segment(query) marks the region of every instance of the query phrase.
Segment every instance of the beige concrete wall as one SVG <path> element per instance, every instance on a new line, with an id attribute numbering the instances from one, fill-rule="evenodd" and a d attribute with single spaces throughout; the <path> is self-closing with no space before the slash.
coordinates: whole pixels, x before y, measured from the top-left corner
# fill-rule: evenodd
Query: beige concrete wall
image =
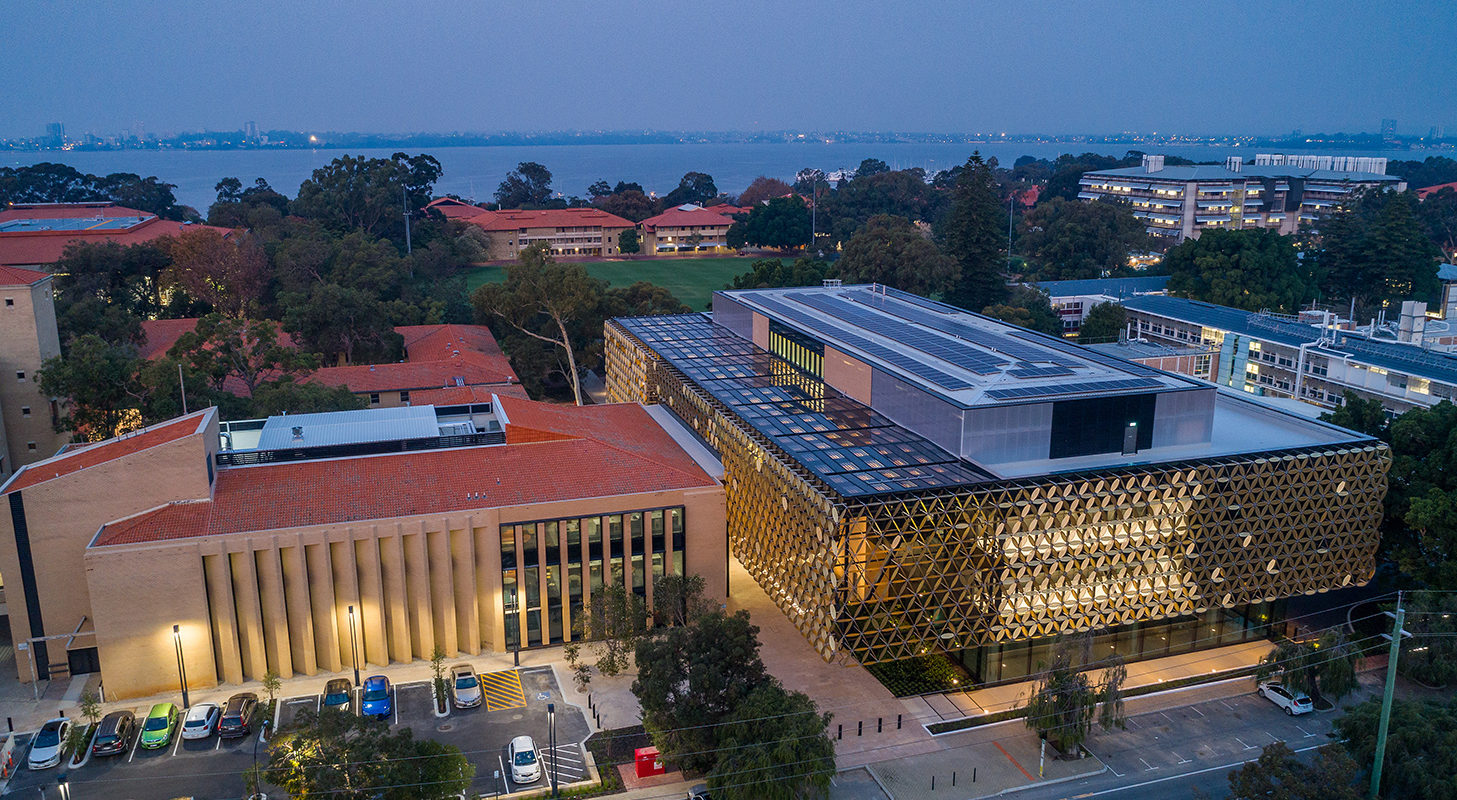
<path id="1" fill-rule="evenodd" d="M 3 438 L 6 445 L 4 474 L 12 473 L 21 466 L 51 457 L 69 437 L 53 430 L 50 398 L 42 393 L 36 376 L 44 360 L 60 355 L 52 291 L 52 279 L 46 278 L 31 286 L 0 287 L 0 427 L 4 428 Z M 24 381 L 18 378 L 16 373 L 25 373 Z"/>
<path id="2" fill-rule="evenodd" d="M 166 691 L 177 684 L 170 625 L 183 625 L 189 683 L 197 687 L 259 679 L 270 668 L 285 676 L 347 670 L 352 666 L 348 606 L 355 606 L 354 632 L 359 645 L 361 667 L 428 658 L 437 645 L 450 656 L 506 650 L 501 610 L 500 525 L 684 506 L 685 571 L 704 576 L 708 598 L 723 602 L 728 590 L 724 491 L 716 486 L 684 491 L 668 491 L 346 524 L 92 548 L 85 554 L 86 576 L 96 602 L 108 605 L 96 624 L 103 674 L 109 695 L 120 698 Z M 139 603 L 126 599 L 145 590 L 151 596 Z"/>
<path id="3" fill-rule="evenodd" d="M 5 579 L 12 634 L 18 641 L 33 636 L 71 633 L 85 617 L 89 629 L 96 618 L 83 574 L 85 550 L 101 526 L 177 499 L 210 497 L 207 466 L 216 451 L 218 440 L 216 414 L 209 414 L 205 431 L 19 490 L 29 534 L 29 542 L 44 630 L 30 631 L 27 602 L 22 586 L 14 527 L 8 501 L 0 507 L 0 573 Z M 168 583 L 154 583 L 135 573 L 127 577 L 136 591 L 154 591 L 165 596 L 173 589 Z M 64 644 L 49 644 L 51 663 L 65 664 Z M 29 665 L 18 659 L 17 669 L 22 681 L 30 680 Z"/>
<path id="4" fill-rule="evenodd" d="M 859 360 L 827 346 L 825 350 L 823 364 L 823 378 L 826 383 L 850 397 L 868 406 L 871 405 L 871 390 L 873 379 L 873 372 L 870 366 Z"/>

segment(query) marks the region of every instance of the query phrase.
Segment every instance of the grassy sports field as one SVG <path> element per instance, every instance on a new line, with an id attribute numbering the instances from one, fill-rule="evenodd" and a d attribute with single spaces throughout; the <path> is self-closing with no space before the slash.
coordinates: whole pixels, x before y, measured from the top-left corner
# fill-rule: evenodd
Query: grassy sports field
<path id="1" fill-rule="evenodd" d="M 612 286 L 626 286 L 637 281 L 645 281 L 665 287 L 681 300 L 695 310 L 705 310 L 713 291 L 723 288 L 734 276 L 747 272 L 755 259 L 750 257 L 723 257 L 719 258 L 696 258 L 584 262 L 589 275 L 605 280 Z M 467 275 L 467 288 L 472 291 L 486 282 L 496 282 L 504 279 L 504 268 L 499 266 L 483 266 L 472 269 Z"/>

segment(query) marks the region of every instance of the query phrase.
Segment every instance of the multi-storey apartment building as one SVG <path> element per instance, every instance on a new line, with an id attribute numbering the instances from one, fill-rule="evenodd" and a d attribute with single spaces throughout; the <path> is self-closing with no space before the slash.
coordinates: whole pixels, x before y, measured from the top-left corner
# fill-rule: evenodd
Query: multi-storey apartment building
<path id="1" fill-rule="evenodd" d="M 1386 158 L 1260 154 L 1251 166 L 1238 157 L 1230 157 L 1224 165 L 1165 166 L 1163 155 L 1145 155 L 1141 166 L 1088 172 L 1081 178 L 1079 198 L 1086 201 L 1113 199 L 1129 203 L 1152 235 L 1178 241 L 1199 236 L 1204 230 L 1266 228 L 1289 234 L 1310 224 L 1367 188 L 1405 189 L 1406 185 L 1399 177 L 1386 175 Z"/>
<path id="2" fill-rule="evenodd" d="M 1296 317 L 1260 312 L 1250 312 L 1186 299 L 1163 296 L 1139 296 L 1122 301 L 1128 313 L 1129 337 L 1173 345 L 1200 345 L 1218 348 L 1205 373 L 1196 375 L 1221 385 L 1256 394 L 1296 398 L 1331 409 L 1343 403 L 1343 391 L 1378 400 L 1393 416 L 1415 407 L 1429 407 L 1443 400 L 1457 400 L 1457 355 L 1427 347 L 1425 304 L 1408 301 L 1394 330 L 1382 328 L 1344 329 L 1331 324 L 1329 314 L 1309 313 Z"/>
<path id="3" fill-rule="evenodd" d="M 221 424 L 212 408 L 25 466 L 0 487 L 0 572 L 5 578 L 13 641 L 23 643 L 16 666 L 21 680 L 101 671 L 109 698 L 139 696 L 177 689 L 179 650 L 192 688 L 261 679 L 270 670 L 285 677 L 429 658 L 437 646 L 449 656 L 552 645 L 579 638 L 593 595 L 614 584 L 641 595 L 651 606 L 654 579 L 667 574 L 703 576 L 706 596 L 721 601 L 727 595 L 723 493 L 713 458 L 679 424 L 634 405 L 568 407 L 497 397 L 485 405 L 394 408 L 286 416 Z"/>
<path id="4" fill-rule="evenodd" d="M 54 400 L 41 391 L 37 375 L 45 359 L 60 355 L 52 288 L 52 276 L 46 273 L 0 265 L 0 481 L 24 465 L 51 457 L 67 439 L 52 427 L 58 412 Z"/>
<path id="5" fill-rule="evenodd" d="M 1284 598 L 1364 583 L 1373 575 L 1389 451 L 1372 438 L 1268 407 L 1237 392 L 1160 371 L 878 285 L 717 292 L 711 314 L 616 319 L 607 328 L 608 390 L 613 399 L 661 403 L 688 423 L 722 458 L 731 551 L 823 656 L 877 663 L 937 650 L 958 658 L 979 684 L 1021 680 L 1038 669 L 1056 635 L 1089 631 L 1094 657 L 1150 658 L 1264 637 Z"/>
<path id="6" fill-rule="evenodd" d="M 732 215 L 741 209 L 719 206 L 706 208 L 693 204 L 685 204 L 639 222 L 641 251 L 648 254 L 665 254 L 708 251 L 715 252 L 728 250 L 727 231 L 733 223 Z"/>

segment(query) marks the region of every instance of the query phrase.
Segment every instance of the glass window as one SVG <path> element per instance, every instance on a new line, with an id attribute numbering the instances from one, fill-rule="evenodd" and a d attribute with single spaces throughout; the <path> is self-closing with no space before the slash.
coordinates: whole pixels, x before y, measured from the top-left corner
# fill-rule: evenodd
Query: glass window
<path id="1" fill-rule="evenodd" d="M 635 554 L 631 557 L 632 571 L 632 587 L 633 591 L 641 596 L 645 596 L 646 592 L 646 579 L 645 562 L 643 556 Z"/>
<path id="2" fill-rule="evenodd" d="M 542 563 L 551 564 L 562 564 L 559 535 L 560 525 L 558 521 L 543 522 L 543 532 L 542 545 L 545 551 Z"/>
<path id="3" fill-rule="evenodd" d="M 537 533 L 535 524 L 528 524 L 517 527 L 520 538 L 520 547 L 521 565 L 531 567 L 538 565 Z"/>
<path id="4" fill-rule="evenodd" d="M 547 609 L 550 641 L 554 643 L 563 641 L 563 619 L 561 599 L 561 566 L 546 566 L 545 571 L 547 586 Z"/>
<path id="5" fill-rule="evenodd" d="M 514 571 L 516 564 L 516 551 L 515 546 L 516 526 L 502 526 L 501 531 L 501 563 L 503 571 Z"/>
<path id="6" fill-rule="evenodd" d="M 527 642 L 528 646 L 544 644 L 541 638 L 541 622 L 539 609 L 526 612 Z"/>
<path id="7" fill-rule="evenodd" d="M 611 556 L 614 560 L 622 557 L 624 553 L 622 515 L 612 515 L 605 518 L 608 529 L 609 548 Z"/>
<path id="8" fill-rule="evenodd" d="M 662 577 L 664 574 L 664 564 L 665 554 L 656 552 L 651 555 L 652 571 L 654 578 Z"/>
<path id="9" fill-rule="evenodd" d="M 577 519 L 572 519 L 564 521 L 565 537 L 565 554 L 563 559 L 564 563 L 577 564 L 582 563 L 581 542 L 581 521 Z"/>
<path id="10" fill-rule="evenodd" d="M 601 519 L 597 517 L 589 517 L 584 520 L 588 549 L 588 560 L 598 561 L 602 560 L 603 556 Z"/>
<path id="11" fill-rule="evenodd" d="M 651 538 L 651 552 L 655 554 L 666 552 L 665 523 L 663 510 L 648 511 L 648 526 Z"/>
<path id="12" fill-rule="evenodd" d="M 669 527 L 672 538 L 672 549 L 676 552 L 681 552 L 684 548 L 684 526 L 683 522 L 684 512 L 684 508 L 680 508 L 669 509 Z"/>
<path id="13" fill-rule="evenodd" d="M 532 566 L 521 569 L 521 580 L 524 585 L 527 609 L 535 609 L 540 607 L 540 591 L 538 567 Z"/>
<path id="14" fill-rule="evenodd" d="M 677 550 L 672 554 L 673 570 L 673 574 L 680 576 L 684 576 L 684 555 L 681 550 Z"/>

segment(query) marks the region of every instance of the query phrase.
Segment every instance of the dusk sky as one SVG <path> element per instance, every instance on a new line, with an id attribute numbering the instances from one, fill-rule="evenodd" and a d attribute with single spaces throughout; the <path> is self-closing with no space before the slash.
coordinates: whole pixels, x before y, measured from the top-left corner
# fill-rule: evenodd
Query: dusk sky
<path id="1" fill-rule="evenodd" d="M 410 2 L 379 0 L 212 3 L 123 0 L 104 3 L 11 1 L 4 5 L 5 69 L 0 136 L 39 136 L 47 122 L 64 121 L 68 134 L 111 133 L 142 123 L 148 132 L 239 129 L 249 119 L 266 129 L 390 132 L 639 129 L 1109 133 L 1128 130 L 1206 134 L 1377 130 L 1381 118 L 1396 118 L 1402 134 L 1424 134 L 1434 124 L 1457 130 L 1457 49 L 1452 46 L 1454 11 L 1450 2 L 1193 3 L 1120 1 L 1065 3 L 908 3 L 861 0 L 825 2 Z"/>

